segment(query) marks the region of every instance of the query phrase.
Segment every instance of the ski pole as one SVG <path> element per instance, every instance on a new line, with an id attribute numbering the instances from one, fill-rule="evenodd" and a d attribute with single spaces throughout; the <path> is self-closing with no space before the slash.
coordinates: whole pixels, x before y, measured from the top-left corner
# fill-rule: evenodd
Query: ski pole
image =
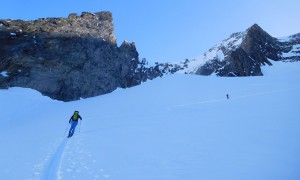
<path id="1" fill-rule="evenodd" d="M 83 120 L 80 120 L 79 128 L 79 132 L 80 132 L 81 126 L 81 121 Z"/>

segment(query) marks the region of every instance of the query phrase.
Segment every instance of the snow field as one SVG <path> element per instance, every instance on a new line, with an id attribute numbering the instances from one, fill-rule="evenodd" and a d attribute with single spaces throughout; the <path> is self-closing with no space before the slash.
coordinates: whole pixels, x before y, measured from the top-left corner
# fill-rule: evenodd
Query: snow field
<path id="1" fill-rule="evenodd" d="M 0 132 L 1 149 L 0 154 L 0 179 L 25 179 L 29 180 L 42 179 L 58 179 L 62 180 L 77 179 L 149 180 L 216 179 L 251 179 L 263 180 L 300 179 L 299 169 L 300 165 L 300 144 L 298 140 L 300 135 L 299 103 L 300 97 L 300 77 L 298 73 L 300 69 L 300 63 L 286 63 L 278 62 L 272 67 L 263 67 L 264 77 L 224 78 L 177 74 L 153 80 L 136 87 L 128 89 L 119 89 L 110 94 L 78 101 L 66 103 L 52 100 L 30 89 L 14 88 L 7 90 L 0 90 L 0 107 L 1 111 Z M 67 128 L 69 118 L 75 110 L 79 110 L 83 120 L 72 139 L 67 139 L 64 133 Z M 231 98 L 226 100 L 226 94 Z"/>

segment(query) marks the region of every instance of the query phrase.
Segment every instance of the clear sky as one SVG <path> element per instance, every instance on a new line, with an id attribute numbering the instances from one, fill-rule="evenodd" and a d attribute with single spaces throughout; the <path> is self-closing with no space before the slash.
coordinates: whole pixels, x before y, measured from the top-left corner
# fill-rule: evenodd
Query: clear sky
<path id="1" fill-rule="evenodd" d="M 205 52 L 214 45 L 228 37 L 231 33 L 236 32 L 243 31 L 255 23 L 259 25 L 272 36 L 279 37 L 300 33 L 300 15 L 299 10 L 300 4 L 300 0 L 246 0 L 242 1 L 234 0 L 207 0 L 205 1 L 197 0 L 93 0 L 7 0 L 1 0 L 0 13 L 0 19 L 21 19 L 32 20 L 43 17 L 66 17 L 71 13 L 111 11 L 113 14 L 115 29 L 115 35 L 119 45 L 125 40 L 136 43 L 137 48 L 141 58 L 145 58 L 149 61 L 154 62 L 158 61 L 161 62 L 182 60 L 199 56 Z"/>

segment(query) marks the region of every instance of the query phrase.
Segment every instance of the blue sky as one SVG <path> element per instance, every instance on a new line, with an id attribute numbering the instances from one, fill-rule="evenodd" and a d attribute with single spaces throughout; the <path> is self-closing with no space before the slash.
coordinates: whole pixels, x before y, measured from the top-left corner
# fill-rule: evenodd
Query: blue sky
<path id="1" fill-rule="evenodd" d="M 201 55 L 214 45 L 226 38 L 233 32 L 243 31 L 255 23 L 259 25 L 270 34 L 276 37 L 280 37 L 300 33 L 300 15 L 299 10 L 300 4 L 300 0 L 249 0 L 245 1 L 229 0 L 211 0 L 207 1 L 193 0 L 153 0 L 149 1 L 139 0 L 42 0 L 44 1 L 36 0 L 2 0 L 0 8 L 0 19 L 22 19 L 33 20 L 42 17 L 66 17 L 71 13 L 111 11 L 113 14 L 115 29 L 115 35 L 119 45 L 125 40 L 136 43 L 137 48 L 141 58 L 145 58 L 151 62 L 162 62 L 187 59 Z"/>

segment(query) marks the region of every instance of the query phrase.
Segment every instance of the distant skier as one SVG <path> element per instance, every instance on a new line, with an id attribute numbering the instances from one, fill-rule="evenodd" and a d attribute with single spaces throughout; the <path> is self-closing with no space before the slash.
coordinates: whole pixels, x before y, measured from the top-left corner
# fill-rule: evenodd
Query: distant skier
<path id="1" fill-rule="evenodd" d="M 71 117 L 69 121 L 69 122 L 71 125 L 68 136 L 68 138 L 72 137 L 75 131 L 75 129 L 78 123 L 78 119 L 82 120 L 82 118 L 79 114 L 79 111 L 75 111 L 73 115 Z"/>
<path id="2" fill-rule="evenodd" d="M 226 95 L 227 99 L 229 99 L 229 95 L 228 94 Z"/>

